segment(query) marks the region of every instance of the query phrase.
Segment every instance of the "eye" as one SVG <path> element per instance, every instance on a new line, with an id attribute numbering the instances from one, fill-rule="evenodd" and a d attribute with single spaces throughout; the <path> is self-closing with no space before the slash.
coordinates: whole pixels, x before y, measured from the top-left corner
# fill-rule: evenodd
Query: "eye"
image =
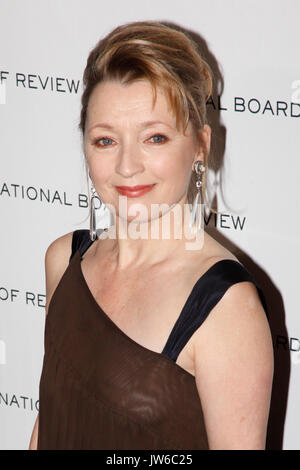
<path id="1" fill-rule="evenodd" d="M 109 143 L 112 142 L 112 139 L 106 137 L 102 137 L 104 138 L 97 139 L 96 138 L 93 142 L 94 145 L 102 147 L 106 147 L 111 144 Z M 100 145 L 97 144 L 101 141 L 102 141 L 105 143 Z"/>
<path id="2" fill-rule="evenodd" d="M 153 136 L 149 139 L 157 139 L 155 138 L 162 139 L 160 138 L 164 139 L 163 141 L 159 140 L 155 140 L 154 144 L 155 143 L 159 144 L 163 143 L 163 142 L 168 140 L 169 139 L 165 136 L 160 134 L 157 134 Z"/>

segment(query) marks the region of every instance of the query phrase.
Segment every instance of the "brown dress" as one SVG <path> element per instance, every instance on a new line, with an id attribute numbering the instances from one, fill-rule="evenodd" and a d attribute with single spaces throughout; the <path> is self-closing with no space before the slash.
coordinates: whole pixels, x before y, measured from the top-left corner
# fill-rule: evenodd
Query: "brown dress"
<path id="1" fill-rule="evenodd" d="M 238 262 L 231 260 L 222 260 L 213 265 L 195 284 L 175 324 L 162 353 L 152 351 L 135 342 L 122 331 L 99 306 L 89 289 L 81 270 L 82 255 L 91 244 L 88 230 L 76 230 L 73 235 L 72 252 L 70 262 L 51 299 L 45 324 L 44 340 L 45 350 L 39 390 L 39 411 L 38 450 L 53 449 L 158 450 L 203 450 L 209 448 L 200 399 L 194 376 L 174 362 L 189 339 L 230 286 L 236 282 L 251 281 L 256 285 L 263 304 L 263 294 L 247 270 Z"/>

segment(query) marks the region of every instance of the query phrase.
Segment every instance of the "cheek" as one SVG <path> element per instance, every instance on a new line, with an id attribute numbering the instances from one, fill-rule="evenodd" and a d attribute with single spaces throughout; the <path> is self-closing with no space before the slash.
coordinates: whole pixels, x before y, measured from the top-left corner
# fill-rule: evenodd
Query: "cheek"
<path id="1" fill-rule="evenodd" d="M 176 182 L 181 185 L 186 183 L 189 179 L 191 174 L 192 168 L 192 158 L 186 156 L 182 153 L 180 154 L 174 153 L 168 158 L 163 158 L 152 165 L 152 173 L 161 181 L 174 181 L 174 186 Z"/>
<path id="2" fill-rule="evenodd" d="M 94 182 L 103 183 L 109 180 L 113 174 L 114 170 L 108 159 L 105 160 L 100 158 L 87 158 L 88 165 L 90 172 L 91 177 Z"/>

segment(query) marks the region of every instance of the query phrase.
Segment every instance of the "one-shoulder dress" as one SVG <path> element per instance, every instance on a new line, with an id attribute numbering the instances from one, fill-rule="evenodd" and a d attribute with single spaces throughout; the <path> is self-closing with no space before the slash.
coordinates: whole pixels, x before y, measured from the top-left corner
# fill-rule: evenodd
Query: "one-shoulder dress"
<path id="1" fill-rule="evenodd" d="M 39 387 L 39 405 L 38 450 L 205 450 L 209 449 L 207 436 L 201 403 L 194 376 L 174 362 L 192 334 L 197 330 L 230 286 L 238 282 L 249 281 L 255 284 L 268 319 L 268 314 L 262 290 L 244 266 L 235 260 L 226 259 L 216 262 L 198 279 L 190 293 L 161 353 L 157 353 L 137 343 L 123 332 L 101 308 L 91 293 L 81 270 L 81 258 L 92 243 L 87 228 L 73 231 L 71 258 L 68 265 L 51 299 L 45 323 L 44 336 L 44 355 Z"/>

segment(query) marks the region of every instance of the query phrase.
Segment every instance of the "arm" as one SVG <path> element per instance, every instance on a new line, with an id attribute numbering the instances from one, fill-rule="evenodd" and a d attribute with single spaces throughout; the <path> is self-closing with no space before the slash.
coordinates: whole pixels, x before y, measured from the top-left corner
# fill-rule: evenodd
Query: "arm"
<path id="1" fill-rule="evenodd" d="M 35 422 L 31 437 L 29 447 L 28 451 L 29 450 L 37 450 L 38 432 L 39 414 L 38 414 Z"/>
<path id="2" fill-rule="evenodd" d="M 194 349 L 195 376 L 197 387 L 201 401 L 210 449 L 265 450 L 266 436 L 273 379 L 274 364 L 273 347 L 271 334 L 266 316 L 255 287 L 251 282 L 242 282 L 233 285 L 229 288 L 196 333 Z"/>
<path id="3" fill-rule="evenodd" d="M 48 309 L 51 298 L 60 280 L 68 265 L 71 252 L 72 236 L 74 232 L 70 232 L 55 240 L 48 246 L 45 256 L 45 269 L 46 291 L 46 316 L 48 313 Z M 38 414 L 35 422 L 30 441 L 29 450 L 37 450 L 39 422 L 39 414 Z"/>

